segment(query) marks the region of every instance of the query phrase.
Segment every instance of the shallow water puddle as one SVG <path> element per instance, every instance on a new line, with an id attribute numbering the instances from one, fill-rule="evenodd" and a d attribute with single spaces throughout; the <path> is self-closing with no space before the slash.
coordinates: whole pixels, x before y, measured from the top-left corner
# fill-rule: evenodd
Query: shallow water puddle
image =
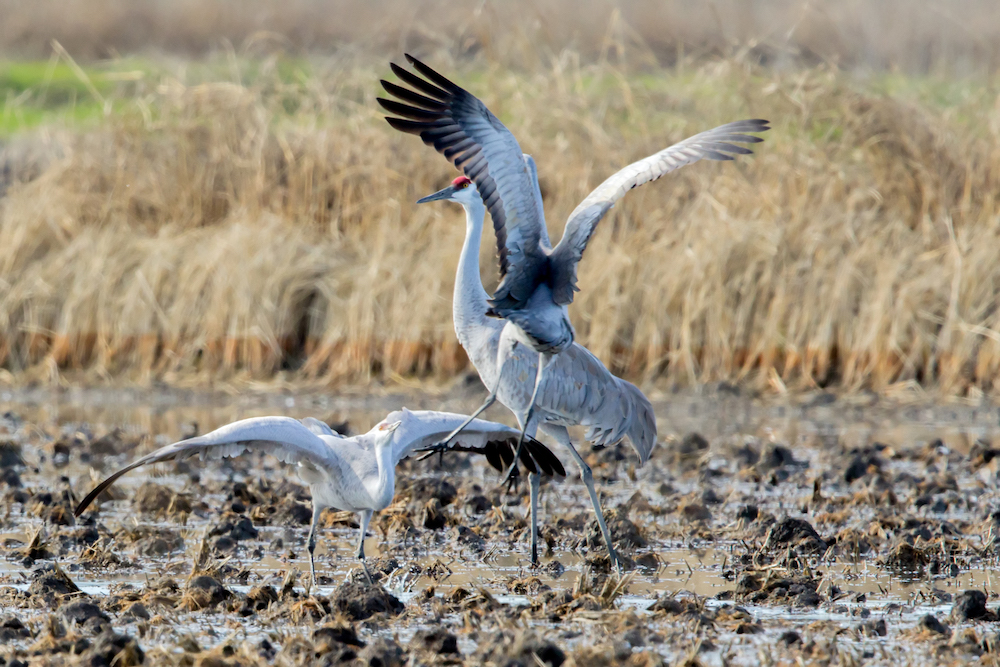
<path id="1" fill-rule="evenodd" d="M 961 403 L 943 405 L 895 403 L 864 396 L 841 399 L 826 393 L 783 399 L 774 397 L 764 400 L 718 392 L 669 394 L 659 391 L 650 391 L 661 437 L 695 431 L 712 438 L 736 434 L 750 434 L 794 445 L 818 444 L 833 438 L 849 448 L 877 440 L 893 446 L 939 439 L 947 446 L 964 452 L 977 438 L 994 439 L 1000 437 L 1000 408 L 984 401 L 980 406 Z M 349 421 L 354 432 L 366 430 L 389 412 L 401 407 L 469 412 L 477 407 L 485 396 L 477 387 L 461 395 L 425 393 L 412 390 L 367 392 L 354 390 L 333 393 L 297 392 L 208 393 L 178 389 L 157 390 L 107 388 L 71 388 L 63 390 L 31 389 L 0 391 L 0 411 L 12 411 L 25 420 L 40 423 L 87 423 L 122 427 L 136 432 L 157 434 L 175 439 L 191 423 L 197 423 L 203 433 L 238 419 L 276 413 L 299 418 L 309 416 Z M 485 412 L 487 418 L 513 423 L 507 409 L 497 406 Z"/>
<path id="2" fill-rule="evenodd" d="M 445 600 L 461 587 L 474 595 L 482 590 L 507 607 L 481 622 L 492 631 L 511 622 L 540 630 L 567 650 L 620 640 L 623 619 L 638 617 L 665 642 L 644 644 L 673 661 L 684 658 L 692 640 L 707 641 L 699 658 L 704 664 L 755 664 L 771 651 L 788 651 L 781 634 L 792 629 L 807 641 L 834 641 L 860 659 L 870 654 L 883 663 L 909 663 L 908 655 L 934 646 L 932 639 L 908 642 L 924 614 L 933 614 L 959 630 L 963 622 L 948 621 L 954 597 L 969 588 L 993 593 L 1000 585 L 1000 568 L 992 554 L 989 516 L 999 501 L 1000 465 L 971 465 L 969 451 L 978 438 L 1000 438 L 1000 415 L 994 407 L 947 406 L 919 407 L 855 406 L 823 397 L 780 405 L 722 396 L 661 396 L 655 403 L 662 436 L 669 438 L 646 467 L 636 469 L 630 452 L 624 460 L 593 454 L 605 509 L 625 507 L 639 493 L 631 516 L 649 544 L 628 555 L 658 566 L 634 569 L 628 586 L 609 609 L 574 610 L 558 621 L 550 614 L 560 603 L 538 609 L 547 591 L 601 590 L 584 557 L 601 553 L 595 546 L 580 549 L 590 511 L 585 489 L 577 477 L 542 486 L 542 529 L 559 531 L 554 552 L 537 570 L 530 569 L 521 520 L 525 499 L 503 495 L 497 510 L 503 520 L 492 523 L 463 505 L 470 493 L 488 493 L 497 481 L 480 463 L 462 468 L 453 481 L 462 494 L 448 509 L 448 527 L 437 531 L 417 527 L 425 495 L 395 508 L 418 530 L 397 532 L 395 519 L 374 523 L 365 545 L 369 557 L 393 556 L 399 565 L 386 584 L 408 607 L 402 618 L 360 626 L 365 637 L 393 637 L 405 644 L 419 628 L 435 628 L 435 609 L 447 609 L 440 622 L 457 634 L 462 653 L 471 656 L 477 647 L 458 604 L 427 606 L 426 590 Z M 29 489 L 65 487 L 64 475 L 77 493 L 91 484 L 93 459 L 75 455 L 55 467 L 51 441 L 36 435 L 36 426 L 95 424 L 95 434 L 116 425 L 134 433 L 154 433 L 158 445 L 174 439 L 195 420 L 201 433 L 236 418 L 270 413 L 348 421 L 357 433 L 400 406 L 461 411 L 471 409 L 480 397 L 442 398 L 417 394 L 345 397 L 270 395 L 207 398 L 178 392 L 71 391 L 61 395 L 0 396 L 23 420 L 0 416 L 0 429 L 23 439 Z M 165 576 L 184 584 L 201 547 L 232 497 L 233 482 L 297 478 L 292 469 L 259 456 L 240 463 L 194 464 L 186 474 L 168 464 L 124 477 L 117 485 L 123 500 L 103 503 L 98 517 L 104 536 L 115 535 L 112 551 L 137 565 L 110 572 L 90 570 L 79 562 L 77 545 L 59 563 L 84 592 L 101 598 L 126 584 L 141 589 Z M 308 582 L 307 526 L 257 525 L 259 536 L 211 556 L 228 567 L 221 583 L 242 594 L 264 582 L 278 588 L 288 570 L 298 571 L 297 590 Z M 154 624 L 146 641 L 170 642 L 186 632 L 207 648 L 237 637 L 280 644 L 291 636 L 311 636 L 311 624 L 222 613 L 173 611 L 170 624 Z M 795 545 L 765 546 L 767 527 L 793 517 L 812 524 L 826 541 L 849 529 L 873 542 L 867 558 L 853 561 L 845 548 L 831 549 L 822 557 L 803 555 L 791 571 L 779 567 Z M 356 530 L 339 523 L 321 531 L 317 555 L 318 593 L 329 596 L 359 566 L 354 558 Z M 772 598 L 760 603 L 733 602 L 738 583 L 749 571 L 765 579 L 816 575 L 818 606 L 792 606 L 795 596 Z M 134 493 L 149 480 L 199 501 L 194 513 L 166 520 L 135 516 Z M 40 527 L 43 539 L 65 538 L 75 529 L 45 523 L 29 505 L 14 503 L 0 539 L 10 547 L 30 541 Z M 889 539 L 915 527 L 929 531 L 922 545 L 928 566 L 913 574 L 886 567 Z M 142 557 L 134 541 L 136 528 L 155 528 L 181 536 L 184 546 L 165 557 Z M 706 630 L 683 614 L 651 614 L 648 607 L 666 595 L 723 619 Z M 862 481 L 844 481 L 845 452 L 884 443 Z M 762 460 L 775 443 L 787 446 L 788 467 L 764 468 L 738 461 L 750 448 Z M 28 570 L 14 557 L 0 563 L 0 584 L 28 589 Z M 481 551 L 463 545 L 450 532 L 457 527 L 475 527 L 487 543 Z M 400 483 L 440 475 L 435 467 L 409 463 L 399 470 Z M 701 433 L 710 443 L 684 460 L 680 439 L 687 432 Z M 104 474 L 155 445 L 149 440 L 99 466 Z M 682 512 L 684 504 L 700 504 L 706 519 L 696 522 Z M 899 493 L 891 511 L 880 505 L 886 487 Z M 740 518 L 751 505 L 767 522 Z M 727 605 L 740 605 L 750 616 L 733 617 Z M 508 415 L 497 409 L 488 416 L 507 421 Z M 736 630 L 744 617 L 752 627 Z M 877 621 L 884 635 L 871 635 Z"/>

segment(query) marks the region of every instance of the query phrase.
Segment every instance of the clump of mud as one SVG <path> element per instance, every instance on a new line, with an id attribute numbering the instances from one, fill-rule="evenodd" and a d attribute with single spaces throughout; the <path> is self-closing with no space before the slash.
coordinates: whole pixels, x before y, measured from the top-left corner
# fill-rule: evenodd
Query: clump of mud
<path id="1" fill-rule="evenodd" d="M 397 615 L 403 611 L 404 605 L 395 597 L 378 584 L 366 584 L 350 581 L 337 588 L 331 596 L 330 600 L 333 608 L 351 620 L 357 621 L 367 619 L 376 614 Z"/>
<path id="2" fill-rule="evenodd" d="M 371 523 L 366 547 L 372 584 L 355 559 L 357 515 L 329 510 L 322 513 L 317 583 L 307 577 L 306 533 L 313 513 L 309 492 L 290 470 L 263 456 L 247 456 L 202 466 L 187 462 L 168 464 L 155 482 L 138 474 L 109 489 L 93 510 L 74 520 L 71 509 L 101 475 L 152 445 L 140 435 L 82 426 L 7 430 L 0 418 L 0 502 L 4 502 L 4 556 L 15 573 L 0 582 L 0 634 L 6 663 L 220 666 L 277 664 L 624 665 L 740 663 L 771 655 L 794 664 L 861 664 L 875 642 L 919 656 L 924 664 L 995 660 L 1000 654 L 996 600 L 961 578 L 1000 555 L 1000 519 L 991 485 L 1000 477 L 1000 455 L 987 440 L 959 453 L 933 441 L 891 446 L 876 442 L 846 449 L 833 437 L 793 443 L 746 434 L 710 439 L 694 432 L 656 448 L 647 467 L 637 468 L 628 448 L 580 449 L 595 474 L 614 545 L 627 569 L 621 578 L 610 561 L 586 493 L 578 480 L 541 484 L 540 568 L 528 565 L 527 487 L 507 488 L 468 455 L 442 472 L 433 460 L 400 465 L 396 497 Z M 891 590 L 855 587 L 847 574 L 864 568 L 890 580 Z M 708 573 L 714 583 L 705 588 L 698 578 Z M 716 561 L 702 559 L 705 552 L 724 554 Z"/>

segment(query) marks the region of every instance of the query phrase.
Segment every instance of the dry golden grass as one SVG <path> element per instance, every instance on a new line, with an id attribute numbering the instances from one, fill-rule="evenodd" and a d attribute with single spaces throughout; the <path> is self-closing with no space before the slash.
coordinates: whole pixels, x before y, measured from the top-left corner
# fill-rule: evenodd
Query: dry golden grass
<path id="1" fill-rule="evenodd" d="M 590 58 L 603 56 L 673 64 L 680 57 L 730 56 L 741 53 L 774 65 L 827 62 L 846 69 L 899 69 L 910 72 L 996 72 L 1000 65 L 1000 16 L 994 0 L 837 0 L 713 0 L 707 3 L 684 0 L 487 0 L 460 3 L 453 0 L 33 0 L 0 0 L 0 53 L 47 57 L 52 39 L 57 39 L 78 58 L 113 57 L 138 51 L 195 55 L 226 48 L 252 51 L 262 43 L 279 44 L 293 51 L 367 53 L 382 56 L 405 49 L 428 50 L 446 47 L 457 53 L 484 53 L 487 57 L 531 67 L 538 58 L 571 50 Z"/>
<path id="2" fill-rule="evenodd" d="M 691 134 L 741 117 L 770 117 L 774 127 L 755 155 L 727 164 L 699 163 L 634 192 L 603 222 L 581 265 L 581 292 L 571 310 L 579 338 L 615 371 L 639 381 L 690 384 L 725 379 L 778 390 L 829 385 L 882 389 L 907 380 L 961 395 L 996 391 L 1000 358 L 998 235 L 1000 231 L 1000 97 L 987 85 L 899 81 L 864 85 L 826 66 L 783 72 L 759 67 L 746 58 L 686 62 L 669 70 L 599 62 L 585 65 L 570 51 L 537 63 L 531 74 L 484 57 L 465 62 L 438 50 L 431 61 L 482 96 L 538 160 L 552 234 L 558 239 L 566 215 L 607 173 Z M 387 63 L 360 54 L 319 61 L 307 76 L 282 76 L 276 60 L 234 61 L 233 68 L 254 68 L 246 83 L 185 84 L 172 76 L 146 82 L 111 115 L 87 132 L 47 129 L 35 138 L 55 156 L 36 179 L 12 187 L 0 202 L 0 365 L 25 378 L 56 378 L 64 369 L 85 369 L 100 377 L 196 384 L 220 378 L 272 378 L 331 383 L 406 376 L 448 378 L 467 364 L 451 329 L 451 289 L 465 222 L 457 205 L 413 206 L 414 199 L 437 189 L 455 174 L 440 155 L 385 125 L 374 99 Z M 495 274 L 490 233 L 481 253 L 489 288 Z"/>

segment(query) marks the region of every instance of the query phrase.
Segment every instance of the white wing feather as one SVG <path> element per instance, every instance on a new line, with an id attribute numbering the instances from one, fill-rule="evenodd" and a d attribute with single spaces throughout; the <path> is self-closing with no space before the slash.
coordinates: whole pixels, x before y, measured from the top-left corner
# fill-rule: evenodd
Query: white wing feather
<path id="1" fill-rule="evenodd" d="M 389 414 L 383 422 L 402 422 L 394 433 L 393 448 L 394 459 L 397 463 L 419 449 L 427 447 L 440 441 L 467 419 L 467 415 L 433 411 L 411 411 L 405 408 Z M 465 429 L 452 440 L 450 444 L 471 449 L 485 449 L 490 441 L 515 438 L 520 434 L 518 430 L 502 424 L 475 418 Z"/>
<path id="2" fill-rule="evenodd" d="M 692 136 L 653 155 L 633 163 L 608 178 L 590 193 L 572 212 L 567 222 L 563 236 L 551 254 L 553 277 L 553 297 L 558 305 L 567 305 L 572 302 L 576 286 L 576 267 L 598 223 L 611 208 L 631 189 L 657 179 L 675 170 L 703 159 L 720 160 L 733 160 L 733 154 L 750 154 L 751 150 L 729 142 L 758 143 L 763 139 L 742 133 L 749 132 L 762 132 L 769 129 L 767 121 L 755 119 L 733 122 Z"/>
<path id="3" fill-rule="evenodd" d="M 238 456 L 248 451 L 263 451 L 288 464 L 307 463 L 325 470 L 334 475 L 342 475 L 341 460 L 323 439 L 298 420 L 285 417 L 259 417 L 242 420 L 226 425 L 207 434 L 168 445 L 142 457 L 111 475 L 100 484 L 81 502 L 76 511 L 77 516 L 105 489 L 125 473 L 142 466 L 168 460 L 180 460 L 199 454 L 204 459 L 220 459 Z"/>

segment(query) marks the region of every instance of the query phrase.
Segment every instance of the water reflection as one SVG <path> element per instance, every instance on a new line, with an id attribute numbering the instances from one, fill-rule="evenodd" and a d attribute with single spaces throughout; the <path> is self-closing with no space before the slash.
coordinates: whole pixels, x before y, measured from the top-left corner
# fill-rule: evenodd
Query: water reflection
<path id="1" fill-rule="evenodd" d="M 1000 437 L 1000 408 L 992 405 L 916 405 L 854 397 L 839 398 L 826 394 L 788 398 L 754 399 L 717 392 L 676 394 L 653 391 L 649 393 L 655 409 L 661 436 L 697 431 L 710 438 L 740 435 L 749 435 L 789 443 L 833 444 L 854 448 L 877 440 L 896 447 L 940 439 L 945 445 L 964 452 L 979 438 L 990 440 Z M 380 388 L 296 393 L 288 391 L 252 392 L 238 394 L 177 390 L 118 389 L 10 390 L 0 392 L 0 410 L 14 412 L 29 421 L 46 424 L 85 423 L 122 427 L 132 431 L 178 437 L 194 421 L 202 433 L 237 419 L 270 414 L 281 414 L 296 417 L 312 416 L 336 422 L 348 421 L 355 432 L 368 429 L 388 412 L 402 407 L 468 412 L 480 404 L 483 394 L 478 384 L 459 396 L 456 391 L 443 395 L 415 389 L 390 391 Z M 488 412 L 487 417 L 513 424 L 509 411 L 498 405 Z"/>

